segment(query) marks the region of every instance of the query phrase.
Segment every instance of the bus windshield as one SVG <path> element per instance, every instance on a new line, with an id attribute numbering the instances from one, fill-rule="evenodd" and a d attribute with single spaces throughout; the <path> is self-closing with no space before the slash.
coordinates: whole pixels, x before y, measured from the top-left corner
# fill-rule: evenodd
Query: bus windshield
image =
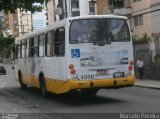
<path id="1" fill-rule="evenodd" d="M 108 18 L 104 19 L 89 19 L 73 20 L 70 27 L 70 42 L 71 44 L 88 43 L 98 44 L 101 43 L 105 44 L 113 42 L 125 42 L 130 41 L 130 35 L 128 26 L 125 20 L 121 19 L 110 18 L 106 19 Z"/>

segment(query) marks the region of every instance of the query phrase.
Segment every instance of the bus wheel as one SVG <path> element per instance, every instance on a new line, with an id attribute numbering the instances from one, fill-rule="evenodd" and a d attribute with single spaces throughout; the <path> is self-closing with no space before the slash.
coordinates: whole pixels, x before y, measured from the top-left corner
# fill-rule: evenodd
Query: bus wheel
<path id="1" fill-rule="evenodd" d="M 40 88 L 41 95 L 45 98 L 49 97 L 48 96 L 48 93 L 46 89 L 45 80 L 43 75 L 42 74 L 39 78 Z"/>
<path id="2" fill-rule="evenodd" d="M 19 73 L 19 81 L 21 89 L 23 89 L 23 90 L 27 88 L 27 84 L 24 84 L 23 81 L 22 75 L 23 74 Z"/>
<path id="3" fill-rule="evenodd" d="M 81 95 L 88 96 L 93 96 L 97 94 L 98 90 L 99 89 L 82 89 L 81 91 Z"/>

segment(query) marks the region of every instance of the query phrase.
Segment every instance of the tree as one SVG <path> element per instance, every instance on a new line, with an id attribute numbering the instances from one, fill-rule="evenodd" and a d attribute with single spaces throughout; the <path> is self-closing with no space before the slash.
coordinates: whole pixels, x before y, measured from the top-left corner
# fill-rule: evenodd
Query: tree
<path id="1" fill-rule="evenodd" d="M 2 31 L 4 30 L 3 24 L 0 19 L 0 58 L 4 57 L 9 58 L 11 54 L 11 49 L 14 45 L 14 38 L 10 37 L 4 38 Z"/>
<path id="2" fill-rule="evenodd" d="M 9 13 L 15 13 L 16 9 L 19 8 L 23 11 L 31 11 L 33 13 L 37 11 L 38 12 L 39 12 L 43 9 L 43 5 L 45 2 L 45 4 L 50 0 L 0 0 L 0 11 L 3 10 L 4 10 L 5 13 L 11 12 Z M 38 3 L 42 5 L 40 5 L 34 4 L 34 3 Z"/>
<path id="3" fill-rule="evenodd" d="M 7 38 L 0 37 L 0 57 L 6 57 L 7 59 L 10 58 L 11 54 L 11 50 L 14 45 L 14 38 L 11 37 Z"/>
<path id="4" fill-rule="evenodd" d="M 133 44 L 140 44 L 149 43 L 151 39 L 147 34 L 148 33 L 144 33 L 142 36 L 138 36 L 136 35 L 132 37 L 133 41 Z"/>
<path id="5" fill-rule="evenodd" d="M 2 21 L 0 19 L 0 37 L 3 37 L 3 33 L 2 32 L 4 28 L 3 25 Z"/>

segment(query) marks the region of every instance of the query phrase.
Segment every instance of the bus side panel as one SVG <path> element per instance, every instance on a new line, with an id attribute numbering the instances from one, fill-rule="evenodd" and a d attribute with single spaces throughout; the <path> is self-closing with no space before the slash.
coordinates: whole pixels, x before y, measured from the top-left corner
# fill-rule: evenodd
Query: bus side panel
<path id="1" fill-rule="evenodd" d="M 63 92 L 66 88 L 65 87 L 65 82 L 67 81 L 66 68 L 66 62 L 65 57 L 52 57 L 48 58 L 35 58 L 34 60 L 30 61 L 30 63 L 32 71 L 30 75 L 32 76 L 32 86 L 39 88 L 40 87 L 39 84 L 39 76 L 41 73 L 45 77 L 46 87 L 48 91 L 53 92 L 55 93 L 61 91 L 59 90 L 63 90 Z"/>
<path id="2" fill-rule="evenodd" d="M 26 74 L 28 74 L 27 71 L 28 73 L 26 65 L 27 66 L 28 66 L 26 62 L 26 59 L 18 59 L 16 62 L 15 66 L 15 70 L 16 80 L 19 81 L 19 74 L 17 73 L 21 73 L 24 85 L 25 84 L 31 85 L 31 78 Z"/>

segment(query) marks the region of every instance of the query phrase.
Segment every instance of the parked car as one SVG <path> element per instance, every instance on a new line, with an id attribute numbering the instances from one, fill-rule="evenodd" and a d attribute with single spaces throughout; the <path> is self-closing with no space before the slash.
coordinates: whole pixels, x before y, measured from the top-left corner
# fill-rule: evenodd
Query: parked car
<path id="1" fill-rule="evenodd" d="M 6 74 L 6 68 L 2 60 L 0 60 L 0 74 Z"/>

